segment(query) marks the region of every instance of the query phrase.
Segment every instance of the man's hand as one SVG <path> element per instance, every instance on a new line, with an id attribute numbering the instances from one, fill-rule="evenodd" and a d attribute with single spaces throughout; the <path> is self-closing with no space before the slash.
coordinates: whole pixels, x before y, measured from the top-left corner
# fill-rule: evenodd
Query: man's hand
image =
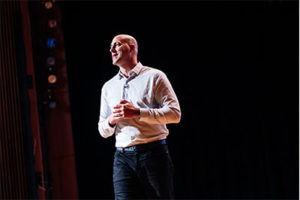
<path id="1" fill-rule="evenodd" d="M 138 118 L 139 116 L 139 108 L 135 108 L 129 101 L 122 99 L 117 105 L 113 107 L 113 111 L 109 118 L 109 124 L 112 126 L 114 126 L 117 122 L 122 120 L 125 119 L 131 119 Z"/>

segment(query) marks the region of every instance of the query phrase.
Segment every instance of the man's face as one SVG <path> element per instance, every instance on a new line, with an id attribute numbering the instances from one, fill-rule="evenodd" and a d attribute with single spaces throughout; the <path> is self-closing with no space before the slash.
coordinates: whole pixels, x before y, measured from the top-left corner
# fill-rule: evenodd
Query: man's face
<path id="1" fill-rule="evenodd" d="M 129 43 L 124 42 L 124 40 L 122 40 L 122 37 L 115 37 L 112 41 L 110 50 L 112 57 L 112 61 L 114 65 L 121 65 L 125 63 L 128 59 L 130 52 L 130 48 L 128 44 Z"/>

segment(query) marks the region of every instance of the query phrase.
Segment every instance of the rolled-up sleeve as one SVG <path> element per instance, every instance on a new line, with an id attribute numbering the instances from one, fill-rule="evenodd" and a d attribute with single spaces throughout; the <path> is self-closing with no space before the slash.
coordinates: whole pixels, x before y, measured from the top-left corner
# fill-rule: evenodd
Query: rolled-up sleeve
<path id="1" fill-rule="evenodd" d="M 150 108 L 152 109 L 142 108 L 140 110 L 140 116 L 139 120 L 142 121 L 152 124 L 160 124 L 179 123 L 181 118 L 181 112 L 179 103 L 176 95 L 172 87 L 170 82 L 167 77 L 163 72 L 160 72 L 157 79 L 155 83 L 154 90 L 155 101 L 159 104 L 159 108 Z"/>
<path id="2" fill-rule="evenodd" d="M 108 120 L 109 115 L 110 117 L 111 111 L 111 110 L 108 104 L 106 97 L 106 93 L 104 88 L 103 86 L 101 94 L 100 113 L 98 125 L 98 129 L 101 136 L 105 138 L 106 138 L 113 135 L 115 131 L 115 127 L 117 126 L 112 127 L 109 125 Z"/>

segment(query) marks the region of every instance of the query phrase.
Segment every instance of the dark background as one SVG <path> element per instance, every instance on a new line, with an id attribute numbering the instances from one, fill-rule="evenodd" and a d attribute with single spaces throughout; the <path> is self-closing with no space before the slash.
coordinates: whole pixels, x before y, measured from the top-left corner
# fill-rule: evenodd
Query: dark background
<path id="1" fill-rule="evenodd" d="M 170 134 L 168 138 L 169 146 L 175 167 L 175 188 L 176 198 L 205 199 L 209 198 L 238 199 L 254 198 L 261 199 L 285 199 L 298 197 L 299 160 L 298 137 L 299 86 L 298 76 L 299 34 L 298 1 L 273 1 L 193 1 L 187 2 L 173 1 L 132 2 L 100 1 L 79 2 L 65 1 L 59 2 L 61 6 L 69 81 L 72 117 L 75 145 L 77 172 L 80 198 L 85 199 L 113 198 L 112 175 L 112 167 L 115 138 L 101 139 L 97 129 L 101 88 L 104 83 L 118 72 L 118 67 L 112 65 L 109 50 L 111 40 L 116 34 L 125 33 L 135 36 L 139 44 L 139 60 L 142 64 L 160 69 L 166 73 L 178 97 L 182 111 L 181 123 L 169 125 Z"/>

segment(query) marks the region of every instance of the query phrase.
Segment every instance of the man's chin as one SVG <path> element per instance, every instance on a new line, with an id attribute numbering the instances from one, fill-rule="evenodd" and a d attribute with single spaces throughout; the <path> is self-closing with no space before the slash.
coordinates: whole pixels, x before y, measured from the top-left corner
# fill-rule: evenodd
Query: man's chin
<path id="1" fill-rule="evenodd" d="M 119 63 L 117 61 L 113 61 L 112 64 L 116 66 L 119 66 Z"/>
<path id="2" fill-rule="evenodd" d="M 122 62 L 121 59 L 115 58 L 117 59 L 113 59 L 112 61 L 113 65 L 117 65 L 117 66 Z"/>

